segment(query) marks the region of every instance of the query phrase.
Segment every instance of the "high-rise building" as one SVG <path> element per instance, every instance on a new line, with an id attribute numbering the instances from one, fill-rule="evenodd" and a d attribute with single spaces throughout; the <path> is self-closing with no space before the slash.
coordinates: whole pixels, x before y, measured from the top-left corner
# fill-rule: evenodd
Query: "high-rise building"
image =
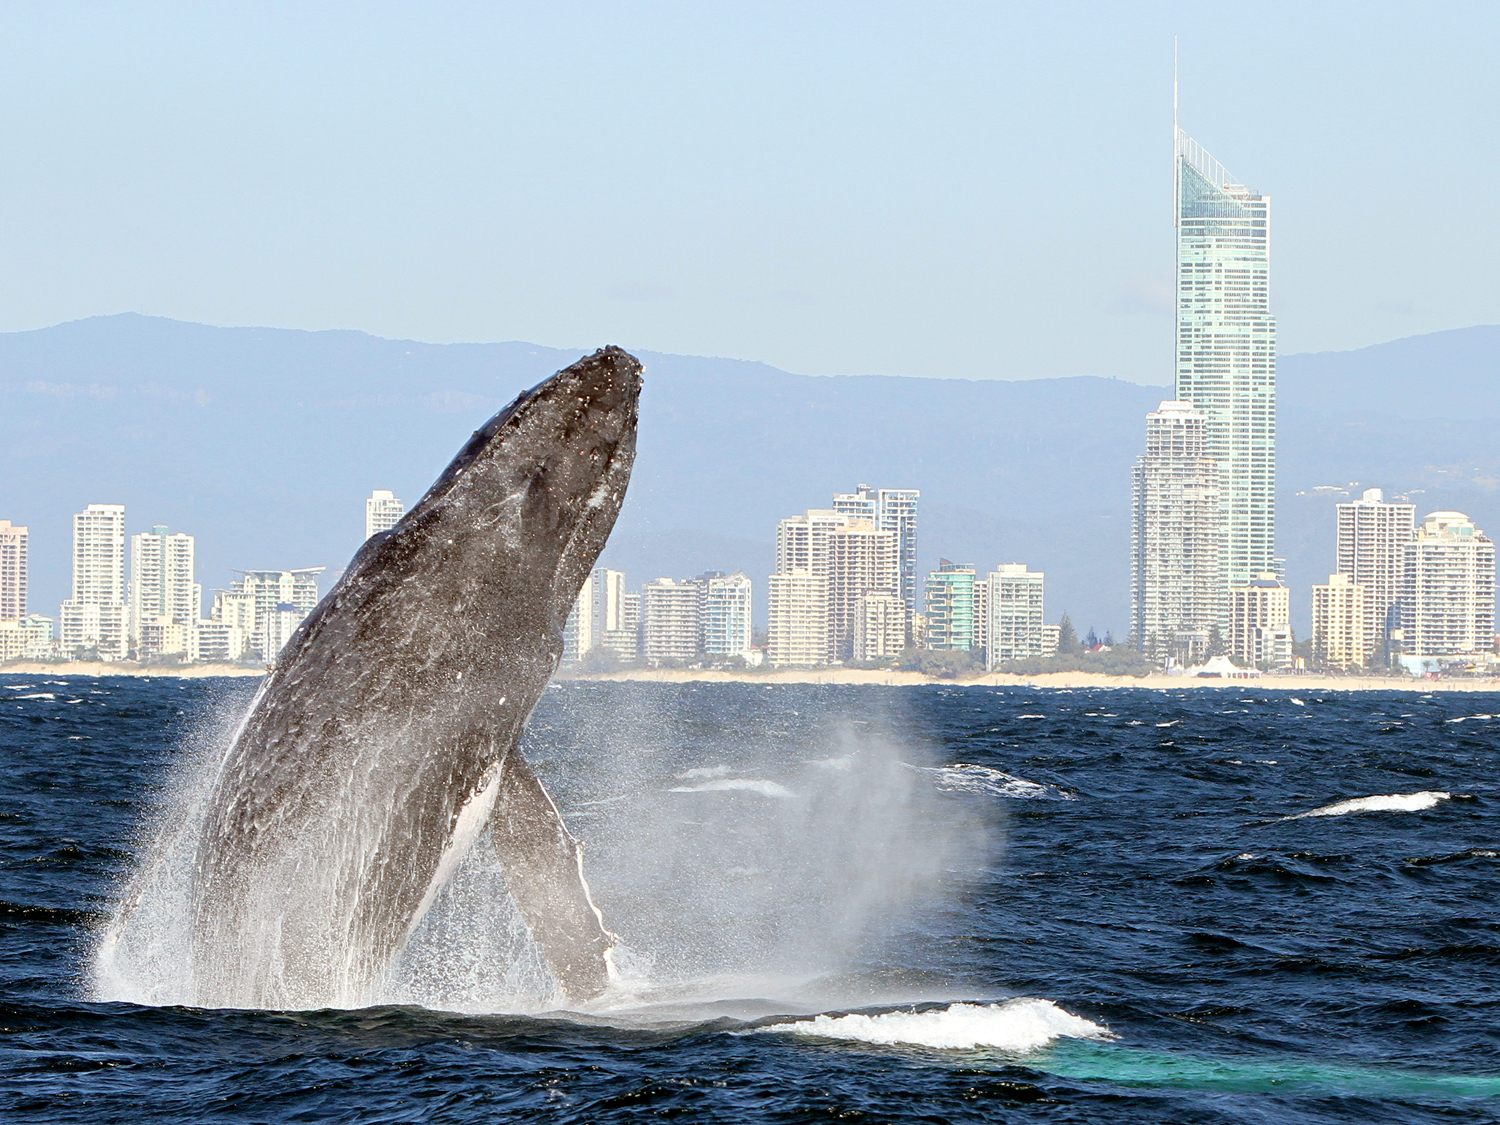
<path id="1" fill-rule="evenodd" d="M 834 495 L 833 510 L 851 517 L 871 519 L 878 531 L 890 532 L 896 536 L 897 563 L 899 577 L 898 594 L 906 604 L 909 613 L 919 612 L 917 574 L 919 489 L 875 489 L 860 483 L 854 493 Z"/>
<path id="2" fill-rule="evenodd" d="M 1175 400 L 1187 403 L 1206 417 L 1206 453 L 1217 462 L 1224 545 L 1221 557 L 1226 587 L 1242 587 L 1260 573 L 1275 571 L 1274 518 L 1276 407 L 1276 324 L 1269 305 L 1269 198 L 1240 184 L 1200 145 L 1178 129 L 1175 134 L 1176 326 Z"/>
<path id="3" fill-rule="evenodd" d="M 28 562 L 29 540 L 27 527 L 13 525 L 9 520 L 0 520 L 0 620 L 16 620 L 28 616 Z"/>
<path id="4" fill-rule="evenodd" d="M 852 659 L 854 640 L 855 604 L 858 599 L 870 594 L 887 593 L 899 596 L 899 572 L 898 539 L 896 533 L 877 529 L 872 520 L 852 517 L 844 526 L 832 530 L 828 536 L 828 569 L 831 622 L 835 660 Z"/>
<path id="5" fill-rule="evenodd" d="M 405 513 L 405 506 L 403 501 L 395 497 L 393 491 L 376 489 L 365 502 L 365 531 L 367 540 L 375 534 L 392 529 Z"/>
<path id="6" fill-rule="evenodd" d="M 325 568 L 315 567 L 287 570 L 234 571 L 243 577 L 233 584 L 231 593 L 248 596 L 254 604 L 254 625 L 248 644 L 264 662 L 273 660 L 295 628 L 316 606 L 320 597 L 316 578 Z M 216 597 L 216 607 L 229 605 Z"/>
<path id="7" fill-rule="evenodd" d="M 1230 656 L 1243 666 L 1285 670 L 1292 665 L 1292 637 L 1290 627 L 1290 594 L 1273 571 L 1267 571 L 1230 590 Z"/>
<path id="8" fill-rule="evenodd" d="M 593 644 L 613 653 L 622 660 L 634 660 L 638 653 L 638 615 L 639 595 L 627 592 L 625 572 L 600 567 L 592 572 L 590 584 Z M 637 611 L 634 618 L 631 613 L 632 599 Z"/>
<path id="9" fill-rule="evenodd" d="M 831 616 L 829 609 L 829 581 L 826 575 L 816 574 L 805 568 L 798 568 L 789 572 L 771 575 L 768 582 L 768 623 L 767 662 L 772 666 L 805 666 L 827 664 L 833 659 Z"/>
<path id="10" fill-rule="evenodd" d="M 700 588 L 697 583 L 664 577 L 641 587 L 641 655 L 648 663 L 655 665 L 667 661 L 691 661 L 698 656 L 700 649 Z"/>
<path id="11" fill-rule="evenodd" d="M 1222 565 L 1222 517 L 1217 460 L 1207 455 L 1207 417 L 1187 402 L 1167 401 L 1147 417 L 1146 450 L 1134 468 L 1132 524 L 1132 633 L 1141 652 L 1160 662 L 1171 656 L 1189 664 L 1205 655 L 1213 627 L 1225 630 L 1227 596 Z"/>
<path id="12" fill-rule="evenodd" d="M 578 663 L 596 644 L 594 605 L 594 574 L 591 573 L 584 581 L 564 624 L 561 663 L 567 665 Z"/>
<path id="13" fill-rule="evenodd" d="M 92 504 L 73 517 L 73 573 L 71 598 L 62 604 L 60 615 L 61 645 L 66 652 L 93 647 L 103 659 L 118 659 L 127 656 L 129 641 L 128 607 L 126 598 L 125 506 L 110 504 Z"/>
<path id="14" fill-rule="evenodd" d="M 752 581 L 742 571 L 729 575 L 711 572 L 697 579 L 701 589 L 700 620 L 703 653 L 714 656 L 749 655 L 752 645 Z"/>
<path id="15" fill-rule="evenodd" d="M 828 536 L 835 530 L 848 524 L 850 516 L 830 509 L 810 509 L 798 516 L 789 517 L 779 521 L 776 538 L 776 573 L 787 574 L 800 570 L 819 575 L 828 575 Z"/>
<path id="16" fill-rule="evenodd" d="M 1391 632 L 1399 626 L 1398 600 L 1400 593 L 1400 579 L 1405 547 L 1415 536 L 1415 506 L 1409 503 L 1389 503 L 1384 501 L 1382 489 L 1375 488 L 1364 491 L 1360 500 L 1337 504 L 1337 535 L 1335 571 L 1365 589 L 1366 635 L 1363 644 L 1365 656 L 1361 663 L 1386 664 Z"/>
<path id="17" fill-rule="evenodd" d="M 1314 658 L 1328 668 L 1341 670 L 1368 665 L 1370 655 L 1366 587 L 1351 581 L 1347 573 L 1330 574 L 1327 584 L 1312 586 L 1312 624 L 1311 639 Z"/>
<path id="18" fill-rule="evenodd" d="M 938 570 L 927 574 L 925 586 L 926 647 L 930 649 L 957 650 L 971 650 L 977 648 L 975 609 L 976 572 L 974 567 L 954 564 L 942 558 Z"/>
<path id="19" fill-rule="evenodd" d="M 1032 572 L 1022 563 L 1002 564 L 988 576 L 988 630 L 987 666 L 991 671 L 1006 661 L 1042 656 L 1045 643 L 1044 602 L 1044 572 Z"/>
<path id="20" fill-rule="evenodd" d="M 1471 656 L 1492 651 L 1495 641 L 1495 545 L 1464 513 L 1443 511 L 1426 515 L 1413 540 L 1404 545 L 1400 592 L 1400 641 L 1402 654 L 1409 658 Z"/>
<path id="21" fill-rule="evenodd" d="M 859 661 L 895 659 L 905 650 L 908 630 L 908 616 L 905 602 L 892 592 L 866 594 L 855 600 L 852 646 L 852 659 Z"/>
<path id="22" fill-rule="evenodd" d="M 131 572 L 129 595 L 132 634 L 143 655 L 181 651 L 185 646 L 163 649 L 141 643 L 147 626 L 157 631 L 162 624 L 190 625 L 202 616 L 202 590 L 195 580 L 195 544 L 193 536 L 182 533 L 170 533 L 166 526 L 155 526 L 151 531 L 131 536 Z"/>

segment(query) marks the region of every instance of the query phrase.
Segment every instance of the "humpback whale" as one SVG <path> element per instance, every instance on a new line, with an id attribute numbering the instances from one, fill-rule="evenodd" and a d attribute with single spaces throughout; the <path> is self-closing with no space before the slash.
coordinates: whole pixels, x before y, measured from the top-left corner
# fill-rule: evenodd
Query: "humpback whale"
<path id="1" fill-rule="evenodd" d="M 606 988 L 611 939 L 582 879 L 582 850 L 516 746 L 524 725 L 560 660 L 565 620 L 619 513 L 634 458 L 641 365 L 621 349 L 607 346 L 523 394 L 478 430 L 419 503 L 391 531 L 372 537 L 281 652 L 213 775 L 190 872 L 191 995 L 200 1006 L 264 1008 L 358 1007 L 375 1001 L 398 953 L 480 833 L 490 833 L 515 905 L 568 1000 L 586 1000 Z"/>

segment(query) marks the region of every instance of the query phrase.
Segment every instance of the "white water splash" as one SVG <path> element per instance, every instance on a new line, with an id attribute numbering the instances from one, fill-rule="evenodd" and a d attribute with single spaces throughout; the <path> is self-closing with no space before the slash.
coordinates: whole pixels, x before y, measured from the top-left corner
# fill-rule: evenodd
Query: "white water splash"
<path id="1" fill-rule="evenodd" d="M 758 779 L 726 778 L 708 781 L 698 785 L 671 787 L 668 792 L 679 793 L 699 793 L 737 791 L 753 792 L 770 798 L 789 799 L 794 798 L 795 794 L 784 786 L 774 781 Z"/>
<path id="2" fill-rule="evenodd" d="M 1422 811 L 1433 807 L 1440 802 L 1451 798 L 1451 793 L 1440 791 L 1420 791 L 1415 793 L 1368 796 L 1341 801 L 1304 812 L 1281 818 L 1286 821 L 1315 817 L 1330 817 L 1366 812 L 1395 811 L 1406 812 Z"/>
<path id="3" fill-rule="evenodd" d="M 1057 787 L 1016 777 L 1000 770 L 975 764 L 960 763 L 941 767 L 918 767 L 922 772 L 934 775 L 933 786 L 941 791 L 987 794 L 1017 799 L 1074 800 L 1074 796 Z"/>
<path id="4" fill-rule="evenodd" d="M 764 1030 L 814 1037 L 889 1045 L 903 1044 L 942 1049 L 988 1048 L 1015 1053 L 1034 1052 L 1062 1038 L 1101 1040 L 1115 1038 L 1107 1028 L 1071 1013 L 1046 999 L 1020 998 L 988 1005 L 961 1003 L 923 1012 L 899 1011 L 873 1015 L 853 1014 L 838 1016 L 820 1015 L 811 1019 L 768 1025 Z"/>

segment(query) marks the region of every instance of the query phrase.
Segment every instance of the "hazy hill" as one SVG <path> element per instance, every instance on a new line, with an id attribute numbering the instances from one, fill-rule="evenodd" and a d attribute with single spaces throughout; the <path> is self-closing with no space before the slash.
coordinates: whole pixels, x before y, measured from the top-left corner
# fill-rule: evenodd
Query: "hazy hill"
<path id="1" fill-rule="evenodd" d="M 362 538 L 363 496 L 382 486 L 413 502 L 474 427 L 515 395 L 581 354 L 524 344 L 436 345 L 378 339 L 361 333 L 218 328 L 124 314 L 0 336 L 0 398 L 7 422 L 0 450 L 0 517 L 29 524 L 33 535 L 32 598 L 36 611 L 51 614 L 68 591 L 69 515 L 88 502 L 125 502 L 132 532 L 160 523 L 197 534 L 200 576 L 207 590 L 228 582 L 230 567 L 342 566 Z M 648 366 L 638 466 L 627 505 L 606 556 L 633 580 L 742 567 L 761 583 L 769 570 L 775 520 L 862 482 L 923 489 L 923 566 L 942 556 L 986 565 L 1017 560 L 1047 570 L 1049 617 L 1068 607 L 1081 627 L 1127 629 L 1129 469 L 1142 444 L 1143 418 L 1168 392 L 1102 377 L 1029 381 L 796 376 L 751 362 L 640 353 Z M 1331 494 L 1311 489 L 1354 482 L 1428 491 L 1415 497 L 1423 507 L 1456 506 L 1500 528 L 1495 421 L 1500 418 L 1500 328 L 1477 328 L 1413 338 L 1354 352 L 1284 357 L 1281 367 L 1281 537 L 1299 614 L 1305 618 L 1305 585 L 1331 565 Z"/>

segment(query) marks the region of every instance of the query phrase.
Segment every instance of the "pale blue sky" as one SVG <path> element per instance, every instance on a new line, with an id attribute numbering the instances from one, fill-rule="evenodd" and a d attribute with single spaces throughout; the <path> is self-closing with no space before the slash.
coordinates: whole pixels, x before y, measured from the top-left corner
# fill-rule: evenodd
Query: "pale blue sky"
<path id="1" fill-rule="evenodd" d="M 760 359 L 797 372 L 1024 378 L 1091 373 L 1166 383 L 1170 368 L 1170 101 L 1173 33 L 1181 35 L 1182 124 L 1241 179 L 1273 196 L 1273 294 L 1284 352 L 1349 348 L 1419 332 L 1500 321 L 1500 66 L 1500 4 L 1207 4 L 1178 4 L 78 4 L 0 4 L 0 331 L 128 310 L 227 325 L 345 328 L 432 341 L 526 340 L 571 348 L 611 341 L 654 350 Z"/>

